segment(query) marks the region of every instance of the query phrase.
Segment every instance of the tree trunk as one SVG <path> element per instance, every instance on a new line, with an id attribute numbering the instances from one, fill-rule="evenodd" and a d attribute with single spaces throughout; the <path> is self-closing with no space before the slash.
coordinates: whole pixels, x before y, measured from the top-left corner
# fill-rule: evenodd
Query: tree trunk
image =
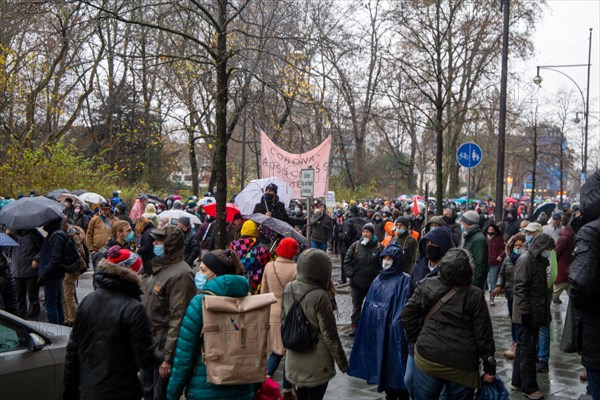
<path id="1" fill-rule="evenodd" d="M 534 206 L 536 185 L 536 181 L 537 167 L 536 169 L 538 153 L 537 144 L 537 107 L 536 109 L 536 114 L 534 118 L 533 135 L 533 159 L 532 168 L 533 166 L 532 173 L 532 184 L 530 200 L 531 202 L 529 215 L 532 219 L 535 210 Z M 502 199 L 496 199 L 499 201 Z"/>
<path id="2" fill-rule="evenodd" d="M 199 173 L 196 153 L 195 149 L 195 145 L 194 130 L 189 128 L 188 137 L 189 157 L 192 179 L 192 191 L 194 195 L 199 196 Z"/>
<path id="3" fill-rule="evenodd" d="M 443 172 L 443 136 L 444 132 L 443 125 L 443 108 L 438 105 L 436 116 L 436 140 L 437 144 L 436 153 L 436 214 L 441 215 L 443 211 L 444 185 Z"/>
<path id="4" fill-rule="evenodd" d="M 218 5 L 219 10 L 218 21 L 219 27 L 222 28 L 218 33 L 216 54 L 217 54 L 216 64 L 217 86 L 216 109 L 216 132 L 214 169 L 216 173 L 216 190 L 215 197 L 217 206 L 216 215 L 215 247 L 219 249 L 225 249 L 227 243 L 226 222 L 227 174 L 227 166 L 226 162 L 228 145 L 227 140 L 227 114 L 228 92 L 228 73 L 227 34 L 226 30 L 227 18 L 227 0 L 219 0 Z"/>

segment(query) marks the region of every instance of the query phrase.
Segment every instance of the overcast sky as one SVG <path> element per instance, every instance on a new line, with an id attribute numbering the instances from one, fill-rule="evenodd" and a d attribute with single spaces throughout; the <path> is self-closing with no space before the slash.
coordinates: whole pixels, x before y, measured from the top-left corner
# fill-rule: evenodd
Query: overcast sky
<path id="1" fill-rule="evenodd" d="M 590 83 L 590 97 L 589 140 L 597 152 L 600 139 L 600 101 L 600 61 L 599 57 L 600 43 L 600 0 L 547 0 L 547 7 L 538 24 L 534 40 L 536 49 L 534 57 L 525 63 L 514 63 L 509 66 L 510 72 L 530 81 L 536 74 L 536 65 L 576 64 L 587 64 L 588 60 L 589 40 L 589 28 L 593 28 L 592 37 L 592 49 Z M 539 94 L 541 99 L 549 99 L 561 88 L 574 89 L 573 104 L 583 110 L 581 96 L 573 83 L 559 73 L 547 70 L 539 70 L 543 80 Z M 585 95 L 587 80 L 587 67 L 560 68 L 561 71 L 569 75 L 578 84 Z M 544 102 L 540 100 L 540 108 Z"/>

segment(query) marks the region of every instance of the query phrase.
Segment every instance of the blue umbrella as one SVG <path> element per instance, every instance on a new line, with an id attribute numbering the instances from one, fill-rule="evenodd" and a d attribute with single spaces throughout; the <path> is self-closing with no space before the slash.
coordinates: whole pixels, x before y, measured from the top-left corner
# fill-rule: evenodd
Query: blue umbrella
<path id="1" fill-rule="evenodd" d="M 8 235 L 4 233 L 0 233 L 0 247 L 12 247 L 19 246 L 19 244 L 9 236 Z"/>

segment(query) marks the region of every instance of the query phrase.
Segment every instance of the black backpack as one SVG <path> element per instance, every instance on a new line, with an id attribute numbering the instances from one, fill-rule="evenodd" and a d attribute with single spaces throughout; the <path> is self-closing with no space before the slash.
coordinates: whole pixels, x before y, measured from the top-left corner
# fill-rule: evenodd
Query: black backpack
<path id="1" fill-rule="evenodd" d="M 282 341 L 285 348 L 297 352 L 304 352 L 308 351 L 314 347 L 318 341 L 318 334 L 312 326 L 301 308 L 301 302 L 307 294 L 319 288 L 314 288 L 308 291 L 297 301 L 294 295 L 292 286 L 291 290 L 293 302 L 285 318 L 281 327 L 281 331 Z"/>
<path id="2" fill-rule="evenodd" d="M 66 237 L 65 244 L 62 261 L 59 265 L 62 271 L 66 273 L 72 273 L 80 270 L 81 258 L 78 247 L 73 238 L 72 235 L 57 231 L 53 235 L 63 233 Z"/>

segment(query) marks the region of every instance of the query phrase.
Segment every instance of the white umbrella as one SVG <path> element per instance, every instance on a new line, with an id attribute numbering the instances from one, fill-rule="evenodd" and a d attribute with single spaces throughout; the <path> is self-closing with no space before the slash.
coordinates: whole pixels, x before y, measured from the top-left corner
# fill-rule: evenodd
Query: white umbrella
<path id="1" fill-rule="evenodd" d="M 92 192 L 88 192 L 86 193 L 79 195 L 79 199 L 85 202 L 93 204 L 100 204 L 107 201 L 106 200 L 103 196 Z"/>
<path id="2" fill-rule="evenodd" d="M 201 206 L 205 206 L 211 203 L 215 203 L 216 201 L 217 200 L 213 197 L 204 197 L 199 200 L 198 200 L 197 204 Z"/>
<path id="3" fill-rule="evenodd" d="M 182 210 L 171 209 L 171 210 L 164 211 L 158 214 L 159 219 L 165 217 L 169 219 L 172 224 L 174 219 L 176 220 L 183 216 L 189 218 L 191 223 L 195 225 L 201 225 L 202 223 L 199 218 L 195 215 Z M 177 222 L 175 220 L 175 225 Z"/>
<path id="4" fill-rule="evenodd" d="M 280 179 L 276 177 L 267 178 L 252 180 L 235 198 L 234 204 L 239 208 L 242 215 L 249 215 L 253 213 L 255 205 L 261 201 L 264 193 L 264 189 L 271 183 L 274 183 L 278 188 L 277 194 L 281 202 L 287 207 L 293 195 L 293 191 L 291 187 Z"/>
<path id="5" fill-rule="evenodd" d="M 57 200 L 60 202 L 64 202 L 66 198 L 70 198 L 75 203 L 84 204 L 84 201 L 82 200 L 77 196 L 73 194 L 65 193 L 63 193 L 57 197 Z"/>

